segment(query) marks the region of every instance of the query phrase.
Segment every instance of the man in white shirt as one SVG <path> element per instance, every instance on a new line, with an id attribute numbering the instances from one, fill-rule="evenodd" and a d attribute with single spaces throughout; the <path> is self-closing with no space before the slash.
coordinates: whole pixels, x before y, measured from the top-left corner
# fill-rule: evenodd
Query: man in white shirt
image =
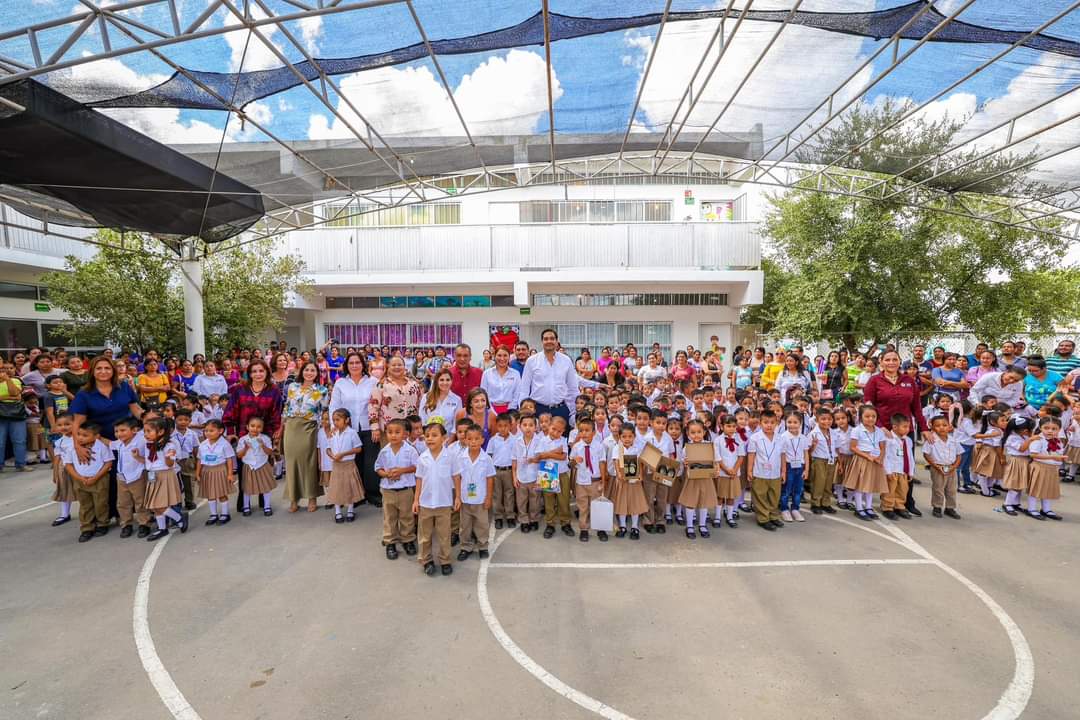
<path id="1" fill-rule="evenodd" d="M 566 422 L 566 427 L 570 426 L 570 408 L 578 393 L 578 378 L 573 361 L 565 354 L 557 351 L 558 343 L 558 333 L 553 329 L 549 328 L 544 330 L 541 336 L 543 352 L 530 357 L 525 364 L 517 394 L 517 405 L 529 397 L 536 402 L 536 415 L 548 413 L 553 417 L 562 417 Z"/>

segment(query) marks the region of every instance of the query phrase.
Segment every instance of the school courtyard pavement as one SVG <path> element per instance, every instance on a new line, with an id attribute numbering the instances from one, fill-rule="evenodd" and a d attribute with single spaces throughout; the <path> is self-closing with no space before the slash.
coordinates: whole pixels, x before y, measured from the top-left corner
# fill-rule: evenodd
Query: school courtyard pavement
<path id="1" fill-rule="evenodd" d="M 690 543 L 674 525 L 666 535 L 599 542 L 506 531 L 497 534 L 490 560 L 455 563 L 453 576 L 429 578 L 406 556 L 387 562 L 380 546 L 381 517 L 365 506 L 354 524 L 334 525 L 329 512 L 287 514 L 279 496 L 274 517 L 236 517 L 226 528 L 204 528 L 205 508 L 193 514 L 192 531 L 153 544 L 117 533 L 77 545 L 77 522 L 53 529 L 50 476 L 43 470 L 18 475 L 9 469 L 0 479 L 0 717 L 122 720 L 248 718 L 634 718 L 971 718 L 1075 718 L 1080 701 L 1080 589 L 1080 488 L 1065 484 L 1061 523 L 995 513 L 996 500 L 961 495 L 962 518 L 863 523 L 844 512 L 765 534 L 744 517 L 742 525 Z M 920 507 L 928 511 L 928 485 L 916 487 Z"/>

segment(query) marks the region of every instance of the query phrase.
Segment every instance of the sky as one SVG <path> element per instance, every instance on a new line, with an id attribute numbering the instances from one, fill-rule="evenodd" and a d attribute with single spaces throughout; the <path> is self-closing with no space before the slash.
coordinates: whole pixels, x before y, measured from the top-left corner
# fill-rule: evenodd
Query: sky
<path id="1" fill-rule="evenodd" d="M 1080 60 L 1021 48 L 934 101 L 934 96 L 1006 48 L 999 44 L 901 43 L 900 53 L 913 52 L 899 68 L 889 71 L 892 55 L 882 41 L 800 27 L 761 22 L 725 23 L 723 58 L 717 42 L 706 52 L 719 24 L 714 20 L 670 23 L 657 43 L 657 26 L 557 42 L 552 49 L 554 120 L 557 133 L 623 133 L 640 88 L 641 99 L 631 127 L 635 131 L 660 131 L 685 124 L 686 131 L 746 132 L 759 124 L 768 149 L 790 134 L 795 142 L 809 138 L 828 116 L 820 102 L 832 94 L 834 110 L 843 107 L 864 90 L 870 104 L 892 97 L 927 104 L 921 114 L 967 121 L 960 138 L 986 150 L 1006 142 L 1008 128 L 993 128 L 1077 85 Z M 364 125 L 357 111 L 388 140 L 409 135 L 462 135 L 462 128 L 433 60 L 425 59 L 333 78 L 347 103 L 333 90 L 321 101 L 301 86 L 249 104 L 244 110 L 254 122 L 285 140 L 345 140 Z M 164 56 L 185 68 L 217 72 L 260 71 L 281 66 L 278 53 L 295 62 L 304 59 L 300 48 L 315 57 L 331 58 L 383 52 L 420 42 L 421 36 L 405 4 L 397 4 L 287 23 L 288 34 L 269 26 L 264 32 L 273 49 L 245 29 L 163 48 Z M 542 45 L 437 58 L 465 122 L 474 134 L 548 132 L 547 73 Z M 208 142 L 269 140 L 262 131 L 222 112 L 155 108 L 106 110 L 117 119 L 169 144 Z M 167 62 L 142 52 L 50 73 L 44 81 L 84 101 L 121 95 L 155 86 L 173 74 Z M 1080 152 L 1066 150 L 1080 133 L 1080 91 L 1054 101 L 1014 124 L 1013 141 L 1049 124 L 1060 123 L 1054 130 L 1017 144 L 1014 150 L 1058 155 L 1036 166 L 1040 176 L 1058 182 L 1080 184 Z M 430 40 L 459 37 L 511 26 L 538 12 L 539 0 L 415 0 L 414 7 Z M 1070 0 L 1018 3 L 1012 0 L 937 0 L 935 8 L 946 14 L 962 9 L 957 20 L 1007 29 L 1030 30 L 1074 3 Z M 551 0 L 551 11 L 590 18 L 635 15 L 661 11 L 664 0 Z M 81 11 L 75 0 L 30 0 L 0 4 L 0 32 Z M 801 10 L 866 11 L 903 5 L 903 0 L 803 0 Z M 124 12 L 133 20 L 150 27 L 170 27 L 164 7 Z M 1047 29 L 1046 33 L 1080 41 L 1080 10 Z M 0 42 L 0 55 L 26 61 L 32 56 L 25 36 Z M 180 25 L 189 25 L 205 10 L 210 0 L 178 0 Z M 77 55 L 101 51 L 101 35 L 95 26 L 67 53 Z M 48 55 L 63 39 L 59 30 L 41 33 L 42 52 Z M 789 9 L 796 0 L 753 0 L 753 9 Z M 709 9 L 717 4 L 672 0 L 672 10 Z M 213 28 L 236 19 L 220 7 L 208 23 Z M 280 0 L 262 0 L 283 14 L 296 9 Z M 684 93 L 703 55 L 705 59 L 689 99 Z M 114 48 L 128 43 L 116 32 L 110 33 Z M 640 81 L 651 57 L 653 65 L 643 88 Z M 334 117 L 327 105 L 337 108 L 347 122 Z M 732 0 L 737 10 L 748 0 Z M 119 0 L 95 0 L 103 6 Z"/>

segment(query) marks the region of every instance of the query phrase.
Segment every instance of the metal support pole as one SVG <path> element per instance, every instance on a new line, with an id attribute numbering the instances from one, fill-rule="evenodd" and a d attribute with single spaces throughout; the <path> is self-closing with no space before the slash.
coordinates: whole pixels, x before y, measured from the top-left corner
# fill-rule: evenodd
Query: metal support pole
<path id="1" fill-rule="evenodd" d="M 196 354 L 206 355 L 203 307 L 203 259 L 197 254 L 195 241 L 189 240 L 184 243 L 181 267 L 185 323 L 186 356 L 191 359 Z"/>

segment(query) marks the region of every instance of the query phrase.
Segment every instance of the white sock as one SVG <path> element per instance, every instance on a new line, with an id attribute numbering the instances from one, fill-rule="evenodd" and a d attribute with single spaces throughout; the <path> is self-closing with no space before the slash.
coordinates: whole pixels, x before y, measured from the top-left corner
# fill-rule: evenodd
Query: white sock
<path id="1" fill-rule="evenodd" d="M 218 501 L 218 509 L 219 515 L 226 517 L 230 515 L 228 499 L 223 501 Z"/>
<path id="2" fill-rule="evenodd" d="M 269 494 L 264 495 L 264 510 L 268 510 L 271 509 L 271 499 Z"/>
<path id="3" fill-rule="evenodd" d="M 626 528 L 627 520 L 627 516 L 625 515 L 619 515 L 618 518 L 620 527 L 624 529 Z"/>
<path id="4" fill-rule="evenodd" d="M 981 489 L 984 494 L 990 494 L 992 485 L 990 478 L 980 475 L 979 478 L 979 484 Z"/>
<path id="5" fill-rule="evenodd" d="M 210 515 L 218 515 L 218 504 L 216 500 L 210 499 L 212 500 L 208 500 L 208 503 Z"/>
<path id="6" fill-rule="evenodd" d="M 639 515 L 631 515 L 631 525 L 632 529 L 638 529 Z"/>
<path id="7" fill-rule="evenodd" d="M 251 495 L 246 493 L 245 492 L 244 497 L 243 510 L 251 510 Z"/>
<path id="8" fill-rule="evenodd" d="M 181 520 L 181 516 L 178 512 L 171 508 L 169 508 L 164 511 L 163 515 L 174 520 L 174 521 L 178 522 Z"/>
<path id="9" fill-rule="evenodd" d="M 666 504 L 665 507 L 665 517 L 670 517 L 672 514 L 672 505 L 670 504 Z"/>
<path id="10" fill-rule="evenodd" d="M 864 499 L 865 508 L 868 510 L 873 510 L 874 502 L 874 493 L 863 493 Z"/>
<path id="11" fill-rule="evenodd" d="M 700 508 L 698 514 L 699 524 L 701 528 L 706 529 L 708 526 L 708 510 L 705 508 Z"/>
<path id="12" fill-rule="evenodd" d="M 1029 496 L 1028 499 L 1028 510 L 1033 513 L 1038 511 L 1038 501 L 1036 498 Z"/>
<path id="13" fill-rule="evenodd" d="M 49 458 L 48 457 L 47 451 L 43 449 L 44 450 L 41 450 L 39 454 L 39 458 L 41 462 L 48 462 Z"/>
<path id="14" fill-rule="evenodd" d="M 1041 503 L 1042 512 L 1045 513 L 1050 512 L 1051 508 L 1051 500 L 1043 499 Z"/>
<path id="15" fill-rule="evenodd" d="M 72 503 L 67 501 L 60 501 L 60 512 L 59 517 L 70 517 L 71 507 Z"/>
<path id="16" fill-rule="evenodd" d="M 733 505 L 726 506 L 728 520 L 734 520 L 735 506 Z"/>
<path id="17" fill-rule="evenodd" d="M 1008 506 L 1018 505 L 1020 501 L 1020 491 L 1010 490 L 1006 493 L 1006 498 L 1004 504 Z"/>
<path id="18" fill-rule="evenodd" d="M 685 515 L 688 528 L 692 528 L 694 524 L 696 514 L 694 509 L 686 508 L 685 511 Z M 704 515 L 706 511 L 702 511 Z"/>
<path id="19" fill-rule="evenodd" d="M 723 513 L 723 509 L 724 505 L 718 504 L 715 508 L 715 514 L 714 516 L 718 518 L 721 517 L 722 511 Z"/>
<path id="20" fill-rule="evenodd" d="M 857 512 L 864 512 L 864 506 L 862 493 L 857 493 L 857 491 L 854 495 L 854 500 L 856 507 Z"/>
<path id="21" fill-rule="evenodd" d="M 838 502 L 844 502 L 844 490 L 842 484 L 834 484 L 833 488 L 834 490 L 834 495 Z"/>
<path id="22" fill-rule="evenodd" d="M 679 519 L 684 519 L 685 515 L 685 508 L 680 505 L 676 505 L 676 517 Z"/>
<path id="23" fill-rule="evenodd" d="M 155 517 L 158 528 L 165 531 L 167 523 L 165 515 L 159 515 Z"/>
<path id="24" fill-rule="evenodd" d="M 1075 477 L 1080 471 L 1080 464 L 1071 464 L 1070 467 L 1069 476 Z"/>
<path id="25" fill-rule="evenodd" d="M 344 506 L 339 505 L 335 505 L 334 508 L 336 517 L 341 517 L 342 515 L 342 507 Z"/>

